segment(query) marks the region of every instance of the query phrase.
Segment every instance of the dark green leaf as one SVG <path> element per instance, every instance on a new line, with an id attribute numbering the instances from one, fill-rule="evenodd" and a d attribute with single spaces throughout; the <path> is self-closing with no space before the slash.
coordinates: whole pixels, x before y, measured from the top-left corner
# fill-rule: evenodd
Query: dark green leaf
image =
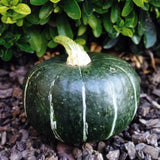
<path id="1" fill-rule="evenodd" d="M 81 25 L 82 24 L 81 19 L 77 19 L 79 20 L 75 20 L 75 26 L 77 27 Z"/>
<path id="2" fill-rule="evenodd" d="M 30 28 L 28 31 L 28 33 L 30 37 L 29 42 L 31 47 L 34 51 L 39 52 L 41 51 L 43 41 L 42 38 L 41 34 L 38 30 Z"/>
<path id="3" fill-rule="evenodd" d="M 42 43 L 41 50 L 38 52 L 36 52 L 37 56 L 40 57 L 45 54 L 47 47 L 47 43 L 48 43 L 46 39 L 45 40 L 45 35 L 42 31 L 41 35 L 42 39 Z"/>
<path id="4" fill-rule="evenodd" d="M 5 44 L 5 40 L 4 39 L 0 37 L 0 45 L 4 45 Z"/>
<path id="5" fill-rule="evenodd" d="M 64 9 L 68 16 L 73 19 L 80 19 L 81 17 L 81 11 L 79 6 L 77 2 L 75 1 L 77 0 L 65 0 L 64 3 Z"/>
<path id="6" fill-rule="evenodd" d="M 8 49 L 11 48 L 14 44 L 14 42 L 12 41 L 5 41 L 4 46 L 4 47 Z"/>
<path id="7" fill-rule="evenodd" d="M 160 10 L 159 12 L 158 8 L 155 8 L 154 10 L 156 14 L 156 15 L 157 20 L 160 16 Z"/>
<path id="8" fill-rule="evenodd" d="M 133 30 L 129 28 L 125 28 L 125 27 L 121 29 L 121 34 L 125 36 L 132 37 L 133 35 Z"/>
<path id="9" fill-rule="evenodd" d="M 62 8 L 59 7 L 61 6 L 55 5 L 54 6 L 53 12 L 56 13 L 60 13 L 62 9 Z"/>
<path id="10" fill-rule="evenodd" d="M 39 18 L 39 12 L 40 11 L 36 10 L 31 11 L 34 13 L 29 15 L 25 18 L 32 24 L 39 24 L 40 19 Z"/>
<path id="11" fill-rule="evenodd" d="M 119 17 L 118 17 L 117 21 L 117 25 L 121 28 L 124 27 L 125 21 L 124 23 L 124 19 L 123 19 Z"/>
<path id="12" fill-rule="evenodd" d="M 46 40 L 51 40 L 52 39 L 49 31 L 49 27 L 47 26 L 46 26 L 43 31 L 43 33 L 45 37 Z"/>
<path id="13" fill-rule="evenodd" d="M 145 24 L 145 20 L 147 16 L 146 17 L 146 12 L 142 11 L 141 11 L 139 15 L 138 29 L 138 35 L 141 36 L 143 35 L 145 31 L 145 26 L 144 28 Z"/>
<path id="14" fill-rule="evenodd" d="M 17 42 L 16 45 L 21 51 L 24 51 L 28 53 L 34 53 L 34 51 L 29 44 L 25 43 Z"/>
<path id="15" fill-rule="evenodd" d="M 92 4 L 90 0 L 85 0 L 83 4 L 83 8 L 84 10 L 86 15 L 89 16 L 93 13 L 93 9 Z"/>
<path id="16" fill-rule="evenodd" d="M 43 42 L 43 44 L 40 51 L 35 53 L 37 54 L 36 55 L 39 57 L 43 56 L 45 53 L 47 48 L 47 44 L 44 44 Z"/>
<path id="17" fill-rule="evenodd" d="M 4 61 L 8 61 L 12 58 L 13 54 L 12 50 L 11 49 L 7 49 L 3 52 L 2 57 L 3 62 Z"/>
<path id="18" fill-rule="evenodd" d="M 144 43 L 146 48 L 149 48 L 153 46 L 157 40 L 157 34 L 155 26 L 150 17 L 147 17 L 147 19 L 145 19 L 145 24 L 144 28 L 145 26 L 144 39 Z"/>
<path id="19" fill-rule="evenodd" d="M 11 32 L 13 31 L 8 32 L 10 31 L 6 32 L 3 36 L 3 38 L 7 40 L 8 41 L 16 41 L 20 39 L 21 35 L 21 34 Z"/>
<path id="20" fill-rule="evenodd" d="M 126 17 L 127 16 L 132 12 L 134 6 L 132 0 L 126 0 L 125 4 L 122 11 L 122 16 Z"/>
<path id="21" fill-rule="evenodd" d="M 138 22 L 138 17 L 136 13 L 134 12 L 136 11 L 132 11 L 126 18 L 125 25 L 125 27 L 135 28 Z"/>
<path id="22" fill-rule="evenodd" d="M 50 18 L 50 16 L 44 19 L 40 19 L 39 23 L 40 25 L 44 25 L 49 22 Z"/>
<path id="23" fill-rule="evenodd" d="M 148 11 L 150 7 L 151 6 L 147 3 L 144 3 L 144 7 L 142 9 L 146 11 Z"/>
<path id="24" fill-rule="evenodd" d="M 1 23 L 0 24 L 0 37 L 1 35 L 4 31 L 8 29 L 9 25 Z"/>
<path id="25" fill-rule="evenodd" d="M 97 25 L 95 29 L 93 29 L 93 34 L 96 38 L 100 37 L 100 36 L 102 33 L 102 29 L 101 20 L 99 19 L 97 19 Z"/>
<path id="26" fill-rule="evenodd" d="M 80 25 L 78 29 L 78 34 L 77 32 L 78 36 L 81 36 L 86 32 L 87 28 L 85 25 Z"/>
<path id="27" fill-rule="evenodd" d="M 104 48 L 105 49 L 109 49 L 115 46 L 117 43 L 119 39 L 120 38 L 113 38 L 115 39 L 109 38 L 107 37 L 104 41 L 103 49 Z"/>
<path id="28" fill-rule="evenodd" d="M 16 25 L 20 27 L 23 26 L 23 19 L 18 19 L 16 23 Z"/>
<path id="29" fill-rule="evenodd" d="M 86 44 L 86 40 L 81 38 L 79 38 L 75 40 L 75 42 L 81 45 L 85 45 Z"/>
<path id="30" fill-rule="evenodd" d="M 53 9 L 53 5 L 50 4 L 50 3 L 46 3 L 48 4 L 43 5 L 40 10 L 39 13 L 39 18 L 41 19 L 45 19 L 51 14 Z"/>
<path id="31" fill-rule="evenodd" d="M 30 3 L 33 5 L 41 5 L 45 4 L 48 0 L 30 0 Z"/>
<path id="32" fill-rule="evenodd" d="M 94 6 L 93 9 L 93 11 L 99 14 L 103 14 L 108 12 L 108 9 L 103 9 L 101 5 L 101 7 Z"/>
<path id="33" fill-rule="evenodd" d="M 160 0 L 150 0 L 149 3 L 156 7 L 160 7 Z"/>
<path id="34" fill-rule="evenodd" d="M 89 26 L 93 29 L 96 29 L 98 24 L 98 19 L 95 15 L 91 14 L 93 15 L 88 16 L 88 22 Z"/>
<path id="35" fill-rule="evenodd" d="M 56 22 L 59 36 L 60 35 L 64 35 L 70 37 L 72 40 L 73 38 L 73 34 L 72 29 L 68 20 L 66 16 L 65 15 L 61 15 L 57 17 Z"/>
<path id="36" fill-rule="evenodd" d="M 47 45 L 49 48 L 55 48 L 57 46 L 57 42 L 56 44 L 53 40 L 50 40 Z"/>
<path id="37" fill-rule="evenodd" d="M 119 33 L 120 33 L 125 36 L 132 37 L 134 32 L 134 29 L 129 28 L 125 27 L 120 27 L 116 25 L 114 25 L 115 30 Z"/>
<path id="38" fill-rule="evenodd" d="M 114 28 L 109 32 L 108 36 L 111 38 L 113 38 L 113 39 L 118 37 L 119 35 L 119 34 Z"/>
<path id="39" fill-rule="evenodd" d="M 57 30 L 58 29 L 54 27 L 50 27 L 49 30 L 50 35 L 52 39 L 56 38 L 54 37 L 58 35 Z"/>
<path id="40" fill-rule="evenodd" d="M 119 33 L 117 33 L 113 27 L 113 25 L 111 21 L 109 15 L 108 17 L 107 15 L 103 17 L 103 25 L 105 29 L 108 33 L 108 35 L 109 37 L 114 39 L 114 38 L 118 37 Z"/>
<path id="41" fill-rule="evenodd" d="M 144 6 L 144 0 L 133 0 L 134 3 L 139 7 L 143 8 Z"/>
<path id="42" fill-rule="evenodd" d="M 134 44 L 138 45 L 139 44 L 141 40 L 141 36 L 135 35 L 134 34 L 132 38 L 131 38 L 134 43 Z"/>
<path id="43" fill-rule="evenodd" d="M 105 1 L 104 5 L 103 6 L 102 5 L 103 9 L 108 9 L 112 6 L 113 2 L 113 0 L 108 0 L 110 1 Z"/>
<path id="44" fill-rule="evenodd" d="M 13 12 L 12 16 L 11 16 L 13 20 L 16 20 L 21 19 L 25 17 L 25 15 L 17 13 L 18 12 Z"/>
<path id="45" fill-rule="evenodd" d="M 103 18 L 103 24 L 106 31 L 109 32 L 112 30 L 113 30 L 113 25 L 111 21 L 109 16 L 105 15 Z"/>
<path id="46" fill-rule="evenodd" d="M 118 17 L 120 17 L 120 9 L 118 5 L 117 4 L 113 6 L 112 6 L 111 11 L 111 15 L 110 19 L 111 17 L 111 22 L 114 23 L 117 21 Z"/>
<path id="47" fill-rule="evenodd" d="M 88 23 L 88 16 L 85 11 L 83 6 L 82 11 L 82 20 L 84 25 L 87 25 Z"/>
<path id="48" fill-rule="evenodd" d="M 98 0 L 100 1 L 93 2 L 93 0 L 92 1 L 93 6 L 102 7 L 104 3 L 103 4 L 103 0 Z"/>

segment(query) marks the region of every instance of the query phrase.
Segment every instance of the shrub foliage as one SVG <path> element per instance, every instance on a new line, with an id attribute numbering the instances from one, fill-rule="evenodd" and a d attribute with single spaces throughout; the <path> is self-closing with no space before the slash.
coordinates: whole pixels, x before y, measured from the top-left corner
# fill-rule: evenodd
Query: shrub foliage
<path id="1" fill-rule="evenodd" d="M 38 57 L 42 56 L 46 52 L 47 48 L 54 48 L 58 45 L 53 42 L 54 36 L 61 35 L 65 35 L 75 40 L 79 43 L 83 45 L 91 40 L 103 40 L 101 45 L 106 49 L 108 49 L 122 42 L 121 39 L 128 37 L 126 43 L 135 51 L 142 47 L 147 49 L 152 47 L 156 51 L 160 50 L 159 42 L 160 34 L 158 30 L 160 27 L 160 0 L 29 0 L 0 0 L 0 56 L 3 60 L 7 61 L 11 59 L 12 55 L 17 53 L 20 51 L 24 51 L 30 53 L 36 53 Z"/>

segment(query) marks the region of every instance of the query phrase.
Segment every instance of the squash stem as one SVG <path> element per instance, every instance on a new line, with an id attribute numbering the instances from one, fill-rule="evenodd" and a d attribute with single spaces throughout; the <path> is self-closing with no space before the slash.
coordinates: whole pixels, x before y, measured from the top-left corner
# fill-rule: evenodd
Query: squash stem
<path id="1" fill-rule="evenodd" d="M 69 65 L 76 66 L 87 66 L 91 61 L 91 60 L 87 53 L 82 46 L 76 43 L 76 42 L 69 38 L 65 36 L 61 35 L 57 36 L 54 39 L 55 42 L 60 44 L 63 45 L 66 50 L 66 51 L 68 55 L 67 62 L 65 62 Z"/>

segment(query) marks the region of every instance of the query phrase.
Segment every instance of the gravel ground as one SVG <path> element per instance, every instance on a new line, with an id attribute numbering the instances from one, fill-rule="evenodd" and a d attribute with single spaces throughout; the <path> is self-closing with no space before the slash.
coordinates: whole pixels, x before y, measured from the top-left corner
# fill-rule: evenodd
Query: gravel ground
<path id="1" fill-rule="evenodd" d="M 93 144 L 86 143 L 81 146 L 77 147 L 71 146 L 66 145 L 54 140 L 47 139 L 46 137 L 40 136 L 28 123 L 24 111 L 22 103 L 22 86 L 24 77 L 29 68 L 33 66 L 33 61 L 27 59 L 27 60 L 19 62 L 13 62 L 5 63 L 1 62 L 0 71 L 0 160 L 59 160 L 75 160 L 73 159 L 81 160 L 101 160 L 105 159 L 110 160 L 153 160 L 160 160 L 160 90 L 160 66 L 157 65 L 157 70 L 155 71 L 151 68 L 147 68 L 152 72 L 146 74 L 142 68 L 137 70 L 138 73 L 141 80 L 141 97 L 138 111 L 134 119 L 125 131 L 109 139 L 110 140 L 103 141 Z M 142 67 L 146 66 L 144 62 Z"/>

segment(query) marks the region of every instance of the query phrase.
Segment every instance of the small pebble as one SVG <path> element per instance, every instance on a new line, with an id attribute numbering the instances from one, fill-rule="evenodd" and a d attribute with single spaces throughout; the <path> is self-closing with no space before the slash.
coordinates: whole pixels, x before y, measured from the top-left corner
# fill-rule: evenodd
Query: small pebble
<path id="1" fill-rule="evenodd" d="M 14 90 L 13 91 L 12 96 L 18 99 L 22 98 L 22 89 L 21 89 L 17 87 L 16 87 L 12 89 Z"/>
<path id="2" fill-rule="evenodd" d="M 92 155 L 93 151 L 93 147 L 88 143 L 86 143 L 82 146 L 83 154 L 83 155 L 87 155 L 88 154 Z"/>
<path id="3" fill-rule="evenodd" d="M 138 151 L 137 153 L 137 157 L 140 159 L 144 159 L 145 158 L 144 153 L 143 151 Z"/>
<path id="4" fill-rule="evenodd" d="M 1 141 L 1 145 L 4 145 L 6 143 L 7 135 L 6 131 L 4 131 L 3 133 L 2 131 Z"/>
<path id="5" fill-rule="evenodd" d="M 14 151 L 11 153 L 10 160 L 21 160 L 22 156 L 21 152 L 16 151 L 18 152 Z"/>
<path id="6" fill-rule="evenodd" d="M 16 144 L 16 146 L 17 150 L 21 152 L 26 149 L 26 144 L 23 142 L 19 142 L 19 140 Z"/>
<path id="7" fill-rule="evenodd" d="M 159 146 L 158 145 L 158 141 L 157 143 L 158 139 L 158 138 L 156 134 L 151 134 L 146 138 L 148 139 L 146 139 L 148 144 L 150 144 L 155 147 Z"/>
<path id="8" fill-rule="evenodd" d="M 72 152 L 73 155 L 76 160 L 82 160 L 82 150 L 80 150 L 80 149 L 75 147 Z"/>
<path id="9" fill-rule="evenodd" d="M 148 130 L 147 132 L 137 133 L 139 132 L 134 132 L 134 134 L 132 136 L 132 141 L 137 143 L 146 142 L 147 138 L 150 134 Z"/>
<path id="10" fill-rule="evenodd" d="M 120 156 L 119 159 L 120 160 L 126 160 L 126 159 L 128 155 L 127 153 L 123 151 Z"/>
<path id="11" fill-rule="evenodd" d="M 22 135 L 21 139 L 23 140 L 27 140 L 29 136 L 29 134 L 27 130 L 23 129 L 22 129 L 19 131 Z"/>
<path id="12" fill-rule="evenodd" d="M 32 156 L 28 157 L 28 159 L 26 160 L 37 160 L 35 156 Z"/>
<path id="13" fill-rule="evenodd" d="M 152 128 L 160 128 L 160 119 L 152 119 L 148 120 L 140 119 L 139 121 L 147 127 Z"/>
<path id="14" fill-rule="evenodd" d="M 136 155 L 136 151 L 135 146 L 133 142 L 127 142 L 129 143 L 125 143 L 125 147 L 127 151 L 130 158 L 130 159 L 134 159 Z"/>
<path id="15" fill-rule="evenodd" d="M 15 134 L 11 136 L 9 140 L 8 144 L 11 145 L 15 144 L 20 135 L 19 134 Z"/>
<path id="16" fill-rule="evenodd" d="M 95 154 L 94 159 L 95 160 L 103 160 L 103 157 L 101 153 L 97 152 L 95 152 L 94 156 Z"/>
<path id="17" fill-rule="evenodd" d="M 53 155 L 50 157 L 45 159 L 48 160 L 58 160 L 58 157 L 56 157 Z"/>
<path id="18" fill-rule="evenodd" d="M 148 154 L 154 159 L 158 159 L 159 155 L 160 148 L 155 147 L 142 143 L 140 143 L 136 145 L 136 150 L 138 151 L 142 151 L 147 154 Z"/>
<path id="19" fill-rule="evenodd" d="M 109 151 L 109 153 L 105 156 L 109 159 L 107 160 L 119 160 L 120 152 L 119 150 L 115 150 L 113 151 Z"/>
<path id="20" fill-rule="evenodd" d="M 59 157 L 63 158 L 67 158 L 71 160 L 74 160 L 72 153 L 73 148 L 72 147 L 60 142 L 59 142 L 57 146 L 57 150 Z"/>
<path id="21" fill-rule="evenodd" d="M 12 96 L 13 89 L 11 88 L 8 89 L 0 90 L 0 99 L 2 99 L 7 98 Z"/>
<path id="22" fill-rule="evenodd" d="M 106 144 L 102 141 L 101 140 L 98 144 L 98 152 L 102 153 L 104 149 L 106 146 Z"/>

